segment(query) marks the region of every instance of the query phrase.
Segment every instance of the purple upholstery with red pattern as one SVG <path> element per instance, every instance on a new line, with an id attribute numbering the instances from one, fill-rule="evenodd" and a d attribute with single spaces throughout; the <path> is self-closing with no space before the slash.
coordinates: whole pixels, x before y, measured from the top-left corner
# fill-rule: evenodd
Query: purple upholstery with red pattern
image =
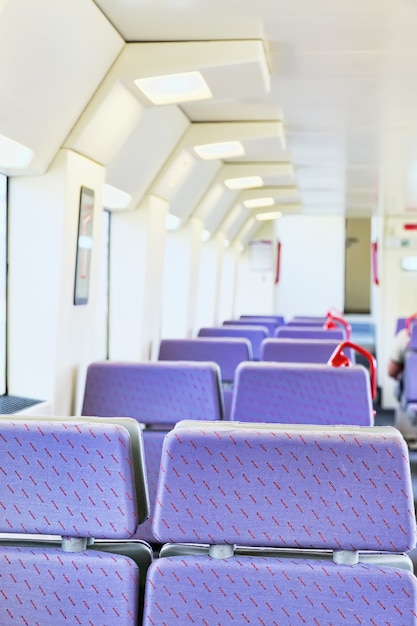
<path id="1" fill-rule="evenodd" d="M 158 361 L 200 361 L 213 362 L 219 364 L 221 375 L 221 381 L 233 381 L 234 375 L 237 365 L 243 361 L 252 360 L 252 351 L 249 339 L 242 337 L 200 337 L 192 339 L 165 339 L 161 340 Z"/>
<path id="2" fill-rule="evenodd" d="M 313 327 L 283 326 L 279 326 L 276 330 L 273 336 L 280 338 L 305 339 L 328 340 L 334 340 L 340 342 L 346 340 L 346 333 L 344 328 L 336 329 L 328 329 Z"/>
<path id="3" fill-rule="evenodd" d="M 235 320 L 227 320 L 223 321 L 222 325 L 227 326 L 242 326 L 253 325 L 259 327 L 263 327 L 267 329 L 269 336 L 273 336 L 275 331 L 280 325 L 278 321 L 273 318 L 267 318 L 263 317 L 261 318 L 247 318 Z"/>
<path id="4" fill-rule="evenodd" d="M 0 472 L 2 479 L 0 498 L 0 533 L 20 533 L 19 545 L 0 545 L 0 625 L 7 626 L 22 624 L 33 626 L 54 626 L 61 624 L 96 626 L 116 623 L 121 626 L 136 626 L 138 618 L 138 600 L 139 572 L 137 564 L 129 557 L 98 551 L 85 550 L 82 546 L 67 548 L 52 547 L 40 537 L 30 537 L 31 545 L 24 546 L 25 533 L 55 535 L 77 538 L 128 539 L 135 533 L 138 520 L 134 471 L 128 430 L 119 425 L 87 422 L 68 423 L 43 419 L 26 421 L 1 418 L 0 423 Z"/>
<path id="5" fill-rule="evenodd" d="M 150 518 L 138 526 L 135 537 L 152 543 L 157 542 L 152 532 L 151 526 L 163 439 L 165 435 L 178 421 L 186 419 L 201 420 L 223 420 L 223 402 L 219 367 L 215 363 L 171 361 L 160 361 L 151 363 L 129 363 L 111 362 L 93 363 L 88 367 L 83 408 L 83 415 L 114 416 L 129 416 L 152 428 L 143 432 L 143 438 L 150 505 Z"/>
<path id="6" fill-rule="evenodd" d="M 99 552 L 85 551 L 78 553 L 67 553 L 58 548 L 33 548 L 0 546 L 0 625 L 5 626 L 14 626 L 19 623 L 29 626 L 56 626 L 61 625 L 100 626 L 116 624 L 120 626 L 136 626 L 138 610 L 138 569 L 134 561 L 127 557 Z"/>
<path id="7" fill-rule="evenodd" d="M 362 366 L 341 367 L 337 368 L 319 364 L 277 363 L 260 362 L 242 364 L 237 368 L 230 420 L 252 422 L 268 422 L 302 424 L 326 424 L 330 425 L 345 424 L 364 426 L 373 426 L 373 411 L 368 371 Z"/>
<path id="8" fill-rule="evenodd" d="M 158 488 L 154 519 L 154 532 L 161 542 L 177 542 L 218 543 L 323 549 L 406 551 L 414 547 L 416 539 L 412 489 L 407 447 L 401 435 L 393 428 L 357 428 L 341 427 L 330 429 L 317 427 L 239 425 L 224 423 L 220 426 L 176 428 L 167 435 L 162 455 L 162 471 Z"/>
<path id="9" fill-rule="evenodd" d="M 219 544 L 287 548 L 402 552 L 416 545 L 416 526 L 407 446 L 398 431 L 392 428 L 318 427 L 236 425 L 223 423 L 218 425 L 180 425 L 168 435 L 165 441 L 155 515 L 155 534 L 164 542 Z M 217 625 L 236 624 L 286 625 L 305 624 L 321 625 L 384 624 L 415 624 L 417 619 L 417 585 L 415 577 L 408 571 L 387 566 L 366 564 L 346 565 L 308 558 L 278 558 L 266 552 L 264 556 L 232 556 L 217 558 L 202 554 L 165 557 L 152 564 L 148 573 L 145 603 L 144 625 L 189 624 Z"/>
<path id="10" fill-rule="evenodd" d="M 267 361 L 305 363 L 327 363 L 332 354 L 341 343 L 335 340 L 285 339 L 273 338 L 264 340 L 261 347 L 261 361 Z"/>
<path id="11" fill-rule="evenodd" d="M 0 532 L 68 535 L 74 537 L 89 537 L 113 539 L 131 537 L 137 528 L 138 518 L 132 459 L 128 432 L 122 427 L 114 424 L 49 422 L 45 421 L 22 421 L 1 419 L 0 424 L 0 471 L 2 486 L 0 493 Z"/>
<path id="12" fill-rule="evenodd" d="M 284 559 L 235 557 L 222 560 L 214 560 L 208 556 L 164 557 L 151 566 L 148 575 L 144 626 L 183 626 L 187 624 L 198 624 L 204 626 L 242 626 L 247 624 L 265 626 L 328 626 L 352 626 L 356 624 L 370 626 L 392 625 L 415 625 L 417 620 L 416 579 L 408 572 L 388 567 L 377 567 L 359 564 L 354 567 L 340 566 L 333 563 Z"/>
<path id="13" fill-rule="evenodd" d="M 187 419 L 216 420 L 222 418 L 222 404 L 219 368 L 213 363 L 156 362 L 150 363 L 127 363 L 106 361 L 89 365 L 87 373 L 82 414 L 104 417 L 117 416 L 126 416 L 131 417 L 144 424 L 163 424 L 171 426 L 180 420 Z"/>
<path id="14" fill-rule="evenodd" d="M 252 358 L 259 361 L 260 355 L 260 347 L 263 340 L 269 336 L 269 331 L 263 326 L 249 325 L 245 325 L 226 325 L 218 327 L 204 327 L 199 329 L 198 336 L 201 337 L 239 337 L 248 339 L 250 341 L 252 349 L 252 354 L 248 353 L 246 360 L 251 360 Z"/>

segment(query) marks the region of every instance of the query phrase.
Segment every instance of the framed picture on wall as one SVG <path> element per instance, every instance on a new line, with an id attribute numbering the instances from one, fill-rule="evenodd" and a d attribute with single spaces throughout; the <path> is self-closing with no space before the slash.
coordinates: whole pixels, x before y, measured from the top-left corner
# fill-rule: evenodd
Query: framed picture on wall
<path id="1" fill-rule="evenodd" d="M 82 186 L 80 192 L 78 230 L 74 293 L 74 304 L 77 305 L 87 304 L 89 291 L 90 267 L 92 249 L 93 235 L 94 197 L 94 191 L 86 187 Z"/>

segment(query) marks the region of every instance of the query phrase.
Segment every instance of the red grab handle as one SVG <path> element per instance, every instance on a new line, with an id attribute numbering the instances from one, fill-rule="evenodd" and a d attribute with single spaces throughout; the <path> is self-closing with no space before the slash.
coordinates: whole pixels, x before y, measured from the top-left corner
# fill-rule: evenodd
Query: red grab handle
<path id="1" fill-rule="evenodd" d="M 414 313 L 414 314 L 406 319 L 405 323 L 405 327 L 409 336 L 411 333 L 411 326 L 414 320 L 417 319 L 417 313 Z"/>
<path id="2" fill-rule="evenodd" d="M 370 367 L 370 380 L 372 399 L 375 399 L 377 394 L 376 358 L 372 354 L 362 347 L 349 341 L 344 341 L 337 347 L 329 359 L 328 364 L 334 367 L 348 366 L 353 365 L 342 351 L 346 348 L 350 348 L 359 353 L 368 360 Z"/>
<path id="3" fill-rule="evenodd" d="M 327 319 L 324 325 L 324 329 L 336 329 L 338 328 L 337 324 L 341 324 L 345 327 L 346 331 L 347 340 L 349 341 L 351 337 L 351 327 L 349 323 L 341 316 L 335 315 L 331 312 L 327 312 Z"/>
<path id="4" fill-rule="evenodd" d="M 375 285 L 379 286 L 378 261 L 378 242 L 376 241 L 371 243 L 372 261 L 372 267 L 373 281 Z"/>
<path id="5" fill-rule="evenodd" d="M 282 243 L 278 242 L 277 246 L 277 250 L 276 269 L 275 280 L 275 284 L 279 284 L 280 275 L 281 255 Z"/>

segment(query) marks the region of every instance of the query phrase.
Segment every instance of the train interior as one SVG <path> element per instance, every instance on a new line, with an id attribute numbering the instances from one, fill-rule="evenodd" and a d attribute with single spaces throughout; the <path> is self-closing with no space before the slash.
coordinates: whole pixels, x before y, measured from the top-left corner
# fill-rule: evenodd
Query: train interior
<path id="1" fill-rule="evenodd" d="M 179 534 L 166 529 L 179 519 L 164 516 L 167 507 L 175 511 L 179 502 L 155 500 L 162 445 L 168 467 L 182 433 L 187 450 L 206 428 L 208 447 L 216 442 L 209 422 L 218 420 L 219 464 L 228 453 L 227 428 L 272 447 L 272 439 L 309 439 L 310 430 L 324 446 L 328 432 L 345 434 L 345 421 L 368 443 L 407 460 L 389 468 L 393 476 L 405 475 L 401 497 L 411 488 L 412 513 L 396 546 L 381 534 L 382 567 L 406 577 L 411 590 L 392 593 L 413 597 L 414 609 L 400 623 L 417 623 L 417 582 L 402 571 L 417 573 L 417 551 L 413 539 L 417 493 L 417 370 L 406 384 L 407 400 L 398 400 L 398 383 L 387 373 L 397 329 L 408 328 L 410 344 L 405 361 L 410 374 L 417 352 L 417 88 L 416 52 L 417 4 L 416 0 L 222 0 L 59 0 L 0 0 L 0 310 L 0 448 L 5 451 L 4 476 L 22 437 L 29 451 L 26 461 L 41 474 L 24 474 L 26 482 L 42 481 L 38 499 L 48 501 L 48 523 L 38 501 L 29 515 L 45 517 L 40 524 L 29 521 L 29 534 L 48 534 L 51 547 L 65 525 L 65 552 L 88 552 L 86 537 L 95 537 L 98 554 L 97 576 L 108 567 L 122 596 L 144 587 L 147 567 L 161 555 L 168 568 L 182 558 L 196 561 L 194 576 L 205 586 L 198 559 L 229 560 L 224 544 L 239 544 L 237 531 L 257 534 L 263 510 L 248 521 L 238 518 L 227 536 L 184 524 L 184 531 L 221 550 L 186 553 Z M 57 502 L 48 500 L 50 487 L 41 472 L 49 454 L 30 457 L 40 441 L 36 422 L 40 419 L 51 446 L 68 428 L 70 445 L 86 451 L 93 436 L 103 440 L 103 455 L 119 454 L 128 482 L 125 522 L 116 517 L 105 529 L 85 526 L 88 507 L 75 521 L 56 518 Z M 304 529 L 315 538 L 303 546 L 338 553 L 331 568 L 353 566 L 372 587 L 372 561 L 357 562 L 357 552 L 364 549 L 360 527 L 349 545 L 343 528 L 329 544 L 323 540 L 319 523 Z M 31 544 L 1 547 L 6 533 L 20 534 L 23 523 L 16 511 L 29 497 L 16 504 L 0 495 L 0 553 L 34 549 Z M 154 567 L 145 624 L 185 624 L 183 613 L 158 618 L 160 574 Z M 19 556 L 11 587 L 4 587 L 0 565 L 0 597 L 14 598 L 0 607 L 0 622 L 10 626 L 19 601 Z M 291 344 L 303 351 L 321 349 L 326 356 L 303 362 L 266 355 Z M 374 513 L 385 529 L 396 525 L 394 513 L 379 517 L 377 498 L 375 511 L 363 513 L 364 535 Z M 183 384 L 194 385 L 201 385 L 198 400 L 174 404 Z M 280 407 L 295 413 L 286 436 L 274 421 Z M 375 607 L 364 610 L 369 623 L 381 625 L 383 601 L 375 600 Z M 238 566 L 257 550 L 259 535 L 236 553 Z M 227 625 L 234 619 L 225 608 L 215 623 L 200 615 L 195 623 Z M 116 475 L 105 496 L 115 509 L 114 494 L 122 490 Z M 326 403 L 314 412 L 317 390 L 331 389 Z M 119 557 L 125 548 L 134 552 L 139 573 L 133 575 L 131 560 Z M 271 395 L 278 382 L 291 390 L 289 398 Z M 298 546 L 299 538 L 283 533 L 280 545 Z M 76 524 L 84 532 L 82 548 L 72 540 Z M 308 472 L 308 463 L 291 466 L 296 477 Z M 142 623 L 130 612 L 119 626 Z M 353 624 L 337 604 L 339 624 Z M 306 623 L 296 612 L 282 624 Z M 320 500 L 311 482 L 303 492 Z M 253 617 L 241 623 L 279 623 Z M 14 427 L 13 454 L 5 446 Z M 132 449 L 133 471 L 122 450 Z M 279 545 L 268 539 L 263 555 Z M 387 481 L 392 500 L 403 501 Z M 41 626 L 59 622 L 45 614 Z M 346 408 L 356 419 L 339 417 Z M 401 601 L 389 607 L 401 614 Z M 301 415 L 312 415 L 307 429 Z M 19 474 L 20 466 L 10 465 L 10 473 Z M 153 537 L 154 506 L 158 534 Z M 242 453 L 249 474 L 254 468 Z M 348 472 L 349 480 L 366 480 Z M 136 610 L 144 611 L 143 594 Z M 214 480 L 207 465 L 207 484 Z M 62 610 L 72 611 L 70 598 Z M 201 513 L 189 506 L 190 517 Z M 343 482 L 343 499 L 350 488 Z"/>

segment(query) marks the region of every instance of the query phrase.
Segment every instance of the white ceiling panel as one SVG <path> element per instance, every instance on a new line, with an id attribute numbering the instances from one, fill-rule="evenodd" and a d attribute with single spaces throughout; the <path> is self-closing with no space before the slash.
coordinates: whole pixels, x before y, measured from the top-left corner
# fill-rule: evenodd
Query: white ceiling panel
<path id="1" fill-rule="evenodd" d="M 57 2 L 53 0 L 13 0 L 6 4 L 1 15 L 0 26 L 0 55 L 3 60 L 0 67 L 0 100 L 1 104 L 0 133 L 29 147 L 35 154 L 27 172 L 16 171 L 15 174 L 44 172 L 62 145 L 66 137 L 125 43 L 110 23 L 93 3 L 80 0 Z M 13 59 L 13 63 L 8 64 L 7 59 Z"/>

